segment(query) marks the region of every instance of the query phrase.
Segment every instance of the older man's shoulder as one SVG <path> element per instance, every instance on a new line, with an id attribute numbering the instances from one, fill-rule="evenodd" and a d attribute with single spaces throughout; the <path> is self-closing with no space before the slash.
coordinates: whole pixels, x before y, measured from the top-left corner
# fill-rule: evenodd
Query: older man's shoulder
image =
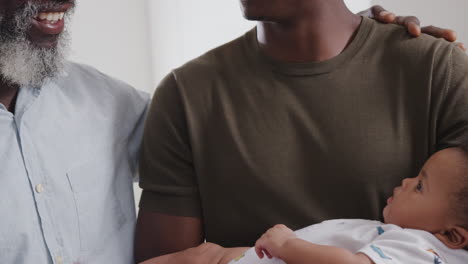
<path id="1" fill-rule="evenodd" d="M 93 67 L 88 65 L 71 62 L 67 62 L 67 69 L 64 77 L 59 80 L 58 83 L 62 89 L 66 89 L 73 93 L 79 93 L 85 96 L 95 97 L 96 98 L 103 101 L 110 100 L 116 100 L 122 103 L 128 103 L 133 101 L 138 102 L 147 102 L 149 99 L 149 94 L 135 89 L 130 85 L 118 79 L 105 74 Z"/>
<path id="2" fill-rule="evenodd" d="M 94 90 L 101 90 L 99 89 L 109 90 L 114 94 L 135 92 L 137 90 L 130 85 L 122 81 L 117 78 L 110 76 L 91 66 L 83 64 L 72 62 L 67 62 L 67 70 L 65 76 L 64 81 L 78 83 L 76 84 L 84 85 Z"/>
<path id="3" fill-rule="evenodd" d="M 398 62 L 406 62 L 410 64 L 425 62 L 437 62 L 446 63 L 456 47 L 456 43 L 451 43 L 443 39 L 438 38 L 425 34 L 418 37 L 414 37 L 410 35 L 405 27 L 391 24 L 384 24 L 374 21 L 374 26 L 372 32 L 372 40 L 367 44 L 371 45 L 370 50 L 374 51 L 376 55 L 381 54 L 394 58 Z"/>
<path id="4" fill-rule="evenodd" d="M 106 115 L 113 115 L 120 116 L 119 121 L 127 118 L 135 120 L 144 114 L 149 103 L 150 97 L 148 93 L 137 90 L 128 84 L 107 75 L 90 66 L 71 62 L 68 62 L 67 70 L 64 76 L 60 78 L 55 82 L 61 92 L 63 100 L 67 100 L 70 105 L 80 109 L 91 109 L 98 114 L 100 112 Z"/>

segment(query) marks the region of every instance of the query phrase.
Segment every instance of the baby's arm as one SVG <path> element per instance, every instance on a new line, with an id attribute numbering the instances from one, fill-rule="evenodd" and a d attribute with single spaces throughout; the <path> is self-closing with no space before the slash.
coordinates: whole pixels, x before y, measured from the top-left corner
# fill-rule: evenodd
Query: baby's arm
<path id="1" fill-rule="evenodd" d="M 355 254 L 346 249 L 330 246 L 324 246 L 307 242 L 301 239 L 296 238 L 286 242 L 280 251 L 281 256 L 277 256 L 288 264 L 312 263 L 319 264 L 375 264 L 372 260 L 362 253 Z"/>
<path id="2" fill-rule="evenodd" d="M 269 257 L 275 257 L 280 259 L 289 264 L 301 264 L 305 263 L 326 264 L 375 264 L 369 257 L 361 253 L 355 254 L 346 249 L 330 246 L 324 246 L 310 243 L 301 239 L 297 238 L 293 231 L 283 225 L 277 225 L 266 232 L 257 242 L 255 248 L 257 253 L 260 258 L 264 258 L 264 253 Z"/>

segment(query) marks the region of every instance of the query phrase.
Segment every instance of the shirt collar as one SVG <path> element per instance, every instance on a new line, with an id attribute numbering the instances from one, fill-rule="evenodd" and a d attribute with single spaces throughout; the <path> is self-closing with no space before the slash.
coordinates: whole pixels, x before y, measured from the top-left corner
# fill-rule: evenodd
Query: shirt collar
<path id="1" fill-rule="evenodd" d="M 41 93 L 45 90 L 49 90 L 54 87 L 58 86 L 59 81 L 68 77 L 71 64 L 66 60 L 63 70 L 57 75 L 57 77 L 47 82 L 41 86 L 37 87 L 28 86 L 24 86 L 20 87 L 15 110 L 15 115 L 17 120 L 21 120 L 21 119 L 36 99 L 40 97 Z"/>

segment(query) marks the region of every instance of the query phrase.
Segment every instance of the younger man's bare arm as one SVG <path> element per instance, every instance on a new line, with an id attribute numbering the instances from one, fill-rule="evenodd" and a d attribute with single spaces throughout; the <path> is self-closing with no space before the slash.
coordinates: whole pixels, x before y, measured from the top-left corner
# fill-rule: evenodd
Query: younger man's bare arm
<path id="1" fill-rule="evenodd" d="M 135 261 L 140 262 L 156 257 L 181 251 L 197 246 L 203 243 L 204 239 L 202 220 L 198 218 L 173 216 L 156 213 L 141 209 L 139 215 L 136 229 L 135 246 Z"/>
<path id="2" fill-rule="evenodd" d="M 233 259 L 243 254 L 248 248 L 224 248 L 218 245 L 210 243 L 203 243 L 204 239 L 202 224 L 202 220 L 198 218 L 188 217 L 180 217 L 161 214 L 150 212 L 143 209 L 139 213 L 135 242 L 135 258 L 138 263 L 144 261 L 143 264 L 178 264 L 182 263 L 191 264 L 227 264 Z"/>
<path id="3" fill-rule="evenodd" d="M 224 248 L 218 245 L 210 243 L 204 243 L 199 246 L 182 251 L 171 254 L 165 255 L 151 259 L 141 263 L 140 264 L 207 264 L 227 264 L 237 257 L 243 254 L 243 253 L 250 248 Z"/>

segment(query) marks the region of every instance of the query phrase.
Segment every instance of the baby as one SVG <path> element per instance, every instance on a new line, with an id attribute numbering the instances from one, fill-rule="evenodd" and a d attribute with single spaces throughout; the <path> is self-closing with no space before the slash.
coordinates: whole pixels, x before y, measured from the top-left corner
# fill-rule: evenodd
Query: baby
<path id="1" fill-rule="evenodd" d="M 270 229 L 257 241 L 255 246 L 240 257 L 230 262 L 230 264 L 344 264 L 445 264 L 468 264 L 468 147 L 462 146 L 458 148 L 448 148 L 435 153 L 425 164 L 417 177 L 403 180 L 402 185 L 394 189 L 393 196 L 389 198 L 383 213 L 385 223 L 367 220 L 333 220 L 310 226 L 295 232 L 283 225 L 278 225 Z"/>

